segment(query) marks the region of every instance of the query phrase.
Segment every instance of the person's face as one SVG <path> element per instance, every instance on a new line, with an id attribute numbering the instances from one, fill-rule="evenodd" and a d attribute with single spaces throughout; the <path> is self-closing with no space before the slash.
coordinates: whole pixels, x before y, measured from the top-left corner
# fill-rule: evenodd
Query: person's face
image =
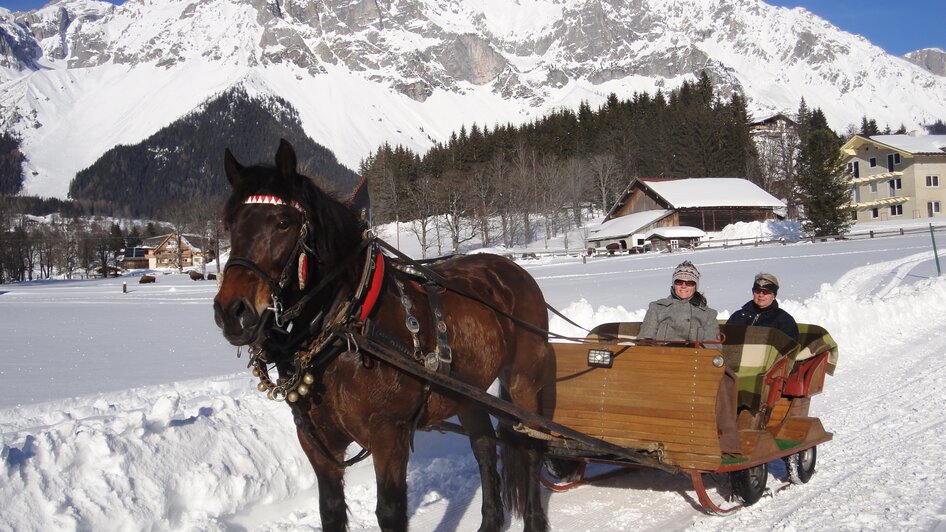
<path id="1" fill-rule="evenodd" d="M 673 284 L 674 293 L 678 298 L 686 300 L 691 298 L 696 293 L 696 281 L 676 279 Z"/>
<path id="2" fill-rule="evenodd" d="M 757 307 L 764 309 L 771 305 L 775 299 L 775 293 L 768 289 L 755 286 L 752 288 L 753 300 Z"/>

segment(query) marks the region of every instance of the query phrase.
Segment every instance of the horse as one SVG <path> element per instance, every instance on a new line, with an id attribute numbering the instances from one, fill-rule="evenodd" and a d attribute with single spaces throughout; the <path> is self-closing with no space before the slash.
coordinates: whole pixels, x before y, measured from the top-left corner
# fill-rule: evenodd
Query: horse
<path id="1" fill-rule="evenodd" d="M 344 467 L 368 453 L 372 454 L 377 486 L 376 517 L 382 531 L 407 530 L 407 467 L 415 429 L 433 427 L 456 414 L 477 461 L 482 485 L 481 530 L 499 530 L 504 522 L 504 506 L 522 518 L 525 530 L 542 531 L 548 526 L 540 495 L 539 472 L 545 447 L 500 417 L 498 435 L 486 410 L 470 398 L 435 385 L 364 353 L 338 330 L 359 330 L 384 340 L 413 362 L 441 372 L 485 391 L 498 377 L 502 398 L 532 412 L 539 412 L 546 362 L 551 355 L 545 299 L 534 278 L 514 262 L 492 254 L 453 257 L 428 266 L 441 283 L 424 282 L 401 262 L 385 255 L 350 208 L 297 171 L 296 155 L 290 143 L 281 139 L 273 165 L 242 166 L 227 148 L 223 166 L 232 189 L 222 214 L 230 234 L 231 250 L 214 303 L 215 321 L 230 344 L 249 348 L 262 391 L 268 390 L 271 398 L 287 399 L 296 423 L 296 436 L 317 477 L 322 528 L 331 531 L 347 529 L 347 510 L 343 489 Z M 355 441 L 364 451 L 346 461 L 345 451 Z M 501 449 L 502 475 L 497 472 L 497 442 Z M 269 366 L 279 371 L 275 384 L 268 376 Z"/>

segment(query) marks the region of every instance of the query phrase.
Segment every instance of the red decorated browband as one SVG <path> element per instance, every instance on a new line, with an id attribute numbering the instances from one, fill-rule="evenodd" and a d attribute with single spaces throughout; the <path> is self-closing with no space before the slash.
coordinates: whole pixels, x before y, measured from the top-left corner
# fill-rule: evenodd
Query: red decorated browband
<path id="1" fill-rule="evenodd" d="M 253 195 L 246 198 L 243 204 L 258 204 L 281 205 L 290 205 L 301 212 L 305 211 L 298 202 L 294 201 L 288 202 L 280 197 L 269 195 Z"/>

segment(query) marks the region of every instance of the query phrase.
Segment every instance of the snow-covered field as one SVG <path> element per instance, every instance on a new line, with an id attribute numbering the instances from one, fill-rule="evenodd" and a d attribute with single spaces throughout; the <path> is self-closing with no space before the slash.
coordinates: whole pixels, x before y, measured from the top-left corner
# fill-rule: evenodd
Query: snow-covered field
<path id="1" fill-rule="evenodd" d="M 0 285 L 0 444 L 0 530 L 320 530 L 315 478 L 296 441 L 289 409 L 256 392 L 254 380 L 213 324 L 211 302 L 216 285 L 169 274 L 153 285 L 138 285 L 135 278 Z M 781 278 L 780 303 L 800 321 L 824 325 L 841 345 L 840 366 L 812 407 L 835 439 L 820 447 L 817 473 L 808 484 L 791 487 L 729 517 L 710 517 L 699 512 L 688 479 L 653 471 L 635 471 L 566 493 L 543 492 L 553 530 L 946 530 L 946 448 L 942 441 L 946 418 L 946 280 L 937 277 L 930 234 L 895 237 L 596 258 L 556 257 L 521 262 L 539 281 L 550 303 L 588 327 L 604 321 L 641 319 L 648 302 L 668 293 L 672 268 L 684 258 L 696 262 L 702 273 L 701 288 L 724 318 L 748 299 L 753 274 L 766 269 Z M 409 469 L 409 510 L 412 530 L 475 530 L 479 523 L 479 478 L 467 442 L 459 436 L 420 433 Z M 370 458 L 347 471 L 346 484 L 352 530 L 376 530 L 374 473 Z M 726 478 L 709 478 L 711 495 L 720 502 L 729 490 Z M 780 484 L 785 471 L 772 464 L 770 485 Z M 579 333 L 555 318 L 552 330 L 567 334 Z"/>

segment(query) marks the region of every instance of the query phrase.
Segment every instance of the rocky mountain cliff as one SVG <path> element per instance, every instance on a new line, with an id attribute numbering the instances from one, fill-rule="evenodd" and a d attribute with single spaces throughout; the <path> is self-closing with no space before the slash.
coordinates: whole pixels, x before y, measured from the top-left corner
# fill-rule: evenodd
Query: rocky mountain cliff
<path id="1" fill-rule="evenodd" d="M 755 0 L 275 0 L 129 0 L 119 7 L 99 0 L 58 0 L 28 14 L 0 10 L 0 120 L 4 127 L 21 135 L 27 159 L 26 192 L 63 197 L 73 176 L 114 145 L 138 142 L 231 86 L 239 85 L 254 93 L 279 95 L 297 108 L 305 131 L 351 167 L 382 143 L 403 144 L 421 152 L 463 125 L 523 122 L 560 106 L 576 107 L 584 99 L 596 107 L 612 92 L 621 97 L 671 88 L 705 70 L 722 93 L 742 91 L 756 116 L 795 109 L 803 96 L 810 107 L 821 107 L 837 129 L 859 121 L 864 114 L 894 127 L 904 124 L 910 129 L 946 116 L 946 78 L 934 69 L 905 61 L 800 9 L 786 10 Z"/>
<path id="2" fill-rule="evenodd" d="M 946 76 L 946 52 L 936 48 L 931 48 L 916 51 L 909 53 L 904 56 L 907 60 L 921 67 L 938 76 Z"/>

